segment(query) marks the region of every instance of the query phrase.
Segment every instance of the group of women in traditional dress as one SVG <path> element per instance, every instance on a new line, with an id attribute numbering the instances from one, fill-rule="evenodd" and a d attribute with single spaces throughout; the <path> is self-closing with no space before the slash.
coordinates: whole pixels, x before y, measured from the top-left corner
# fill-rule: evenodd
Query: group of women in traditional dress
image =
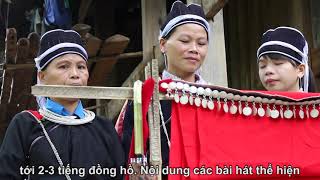
<path id="1" fill-rule="evenodd" d="M 16 115 L 11 121 L 0 149 L 0 179 L 104 179 L 122 179 L 123 177 L 120 173 L 99 175 L 98 173 L 89 173 L 89 169 L 93 167 L 110 169 L 114 168 L 118 170 L 127 164 L 133 128 L 133 112 L 132 103 L 129 103 L 125 114 L 122 139 L 120 141 L 112 123 L 112 122 L 97 116 L 92 112 L 84 109 L 79 99 L 65 98 L 38 97 L 39 111 L 24 111 Z M 205 80 L 199 75 L 198 70 L 203 63 L 207 54 L 210 34 L 210 26 L 205 17 L 203 9 L 197 4 L 186 5 L 180 1 L 175 1 L 161 29 L 159 42 L 161 51 L 164 56 L 166 68 L 162 73 L 162 79 L 169 79 L 180 80 L 193 83 L 206 84 Z M 268 30 L 263 34 L 261 44 L 257 51 L 257 67 L 262 85 L 269 91 L 293 91 L 316 92 L 314 78 L 308 64 L 308 43 L 300 31 L 291 27 L 279 27 Z M 83 86 L 87 85 L 88 78 L 87 53 L 82 43 L 80 35 L 76 31 L 59 29 L 47 32 L 42 36 L 39 54 L 35 60 L 38 71 L 38 83 L 48 85 L 62 85 Z M 164 122 L 161 128 L 161 142 L 163 165 L 167 166 L 169 161 L 171 101 L 162 101 L 161 106 Z M 58 169 L 66 166 L 77 168 L 85 168 L 86 172 L 82 177 L 78 174 L 59 173 Z M 28 168 L 34 168 L 34 173 L 24 174 L 22 170 Z"/>

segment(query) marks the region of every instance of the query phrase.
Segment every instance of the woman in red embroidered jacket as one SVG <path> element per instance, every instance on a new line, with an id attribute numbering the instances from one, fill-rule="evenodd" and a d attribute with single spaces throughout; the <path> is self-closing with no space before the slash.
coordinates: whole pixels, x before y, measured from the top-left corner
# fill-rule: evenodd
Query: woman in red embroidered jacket
<path id="1" fill-rule="evenodd" d="M 262 37 L 262 41 L 261 45 L 257 51 L 258 67 L 259 72 L 259 76 L 263 86 L 269 91 L 293 91 L 316 92 L 316 87 L 314 77 L 312 72 L 308 64 L 308 44 L 302 33 L 298 30 L 294 28 L 290 27 L 279 27 L 277 28 L 268 30 L 264 33 Z"/>
<path id="2" fill-rule="evenodd" d="M 122 148 L 114 128 L 112 122 L 96 116 L 93 112 L 83 109 L 80 99 L 64 98 L 56 98 L 38 97 L 39 108 L 39 112 L 25 111 L 17 114 L 12 120 L 6 132 L 5 137 L 0 150 L 0 179 L 66 179 L 121 179 L 119 172 L 120 166 L 124 164 L 124 158 Z M 38 83 L 49 85 L 61 85 L 86 86 L 89 77 L 87 65 L 88 55 L 84 48 L 79 34 L 71 30 L 62 30 L 58 29 L 47 32 L 41 37 L 39 56 L 35 59 L 38 72 Z M 103 171 L 95 171 L 98 169 Z"/>

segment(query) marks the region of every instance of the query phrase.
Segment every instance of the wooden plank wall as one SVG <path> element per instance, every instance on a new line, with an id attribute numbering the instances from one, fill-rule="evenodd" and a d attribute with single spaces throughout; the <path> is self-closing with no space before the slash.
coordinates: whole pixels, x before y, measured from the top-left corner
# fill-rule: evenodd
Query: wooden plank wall
<path id="1" fill-rule="evenodd" d="M 320 11 L 318 10 L 320 6 L 320 1 L 318 0 L 311 0 L 310 6 L 311 8 L 311 21 L 312 23 L 313 47 L 311 50 L 311 54 L 312 68 L 316 79 L 316 83 L 318 86 L 318 91 L 320 91 Z"/>
<path id="2" fill-rule="evenodd" d="M 3 81 L 0 99 L 0 139 L 2 139 L 7 126 L 10 121 L 16 113 L 26 109 L 36 109 L 36 102 L 34 97 L 30 93 L 30 88 L 32 84 L 34 77 L 33 78 L 35 69 L 30 66 L 32 68 L 17 69 L 13 71 L 9 69 L 4 70 L 3 77 Z M 8 29 L 7 33 L 6 46 L 6 52 L 5 56 L 6 60 L 5 65 L 32 64 L 35 62 L 33 60 L 36 56 L 38 51 L 39 45 L 39 36 L 35 33 L 29 34 L 28 38 L 22 38 L 17 41 L 17 32 L 13 29 Z"/>

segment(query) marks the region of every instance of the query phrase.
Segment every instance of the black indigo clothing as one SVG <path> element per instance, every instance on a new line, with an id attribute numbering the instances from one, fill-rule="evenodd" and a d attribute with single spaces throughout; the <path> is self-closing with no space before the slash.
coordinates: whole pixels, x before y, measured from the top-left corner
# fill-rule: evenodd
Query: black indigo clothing
<path id="1" fill-rule="evenodd" d="M 95 180 L 118 179 L 123 179 L 119 173 L 119 169 L 124 163 L 124 156 L 121 144 L 111 121 L 106 120 L 96 116 L 92 122 L 80 125 L 64 125 L 51 122 L 47 120 L 42 120 L 43 124 L 59 154 L 65 166 L 69 165 L 72 170 L 70 176 L 72 180 L 85 179 Z M 39 123 L 29 112 L 21 112 L 16 115 L 11 122 L 8 128 L 0 150 L 0 179 L 24 179 L 28 176 L 21 174 L 20 170 L 26 169 L 26 166 L 30 167 L 34 167 L 34 173 L 31 172 L 30 179 L 35 180 L 42 179 L 40 180 L 50 179 L 59 180 L 66 179 L 62 173 L 62 169 L 58 170 L 59 164 L 55 155 L 47 140 Z M 99 165 L 104 171 L 99 175 L 100 171 L 93 171 L 93 167 L 96 170 Z"/>

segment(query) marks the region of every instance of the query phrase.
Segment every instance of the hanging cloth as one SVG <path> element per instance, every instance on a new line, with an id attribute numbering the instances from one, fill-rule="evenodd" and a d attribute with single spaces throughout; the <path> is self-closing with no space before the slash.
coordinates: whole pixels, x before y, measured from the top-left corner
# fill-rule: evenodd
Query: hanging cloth
<path id="1" fill-rule="evenodd" d="M 49 26 L 53 26 L 57 28 L 66 29 L 70 29 L 72 25 L 72 19 L 71 12 L 68 0 L 45 0 L 45 4 L 44 19 L 45 24 Z"/>
<path id="2" fill-rule="evenodd" d="M 260 178 L 273 179 L 292 179 L 292 177 L 299 177 L 299 179 L 320 179 L 320 173 L 320 99 L 320 93 L 288 92 L 250 91 L 245 91 L 206 85 L 188 84 L 184 82 L 160 82 L 161 91 L 174 98 L 172 105 L 170 161 L 169 180 L 194 179 L 256 179 Z M 272 173 L 267 173 L 259 169 L 270 169 Z M 201 166 L 205 170 L 199 175 Z"/>

